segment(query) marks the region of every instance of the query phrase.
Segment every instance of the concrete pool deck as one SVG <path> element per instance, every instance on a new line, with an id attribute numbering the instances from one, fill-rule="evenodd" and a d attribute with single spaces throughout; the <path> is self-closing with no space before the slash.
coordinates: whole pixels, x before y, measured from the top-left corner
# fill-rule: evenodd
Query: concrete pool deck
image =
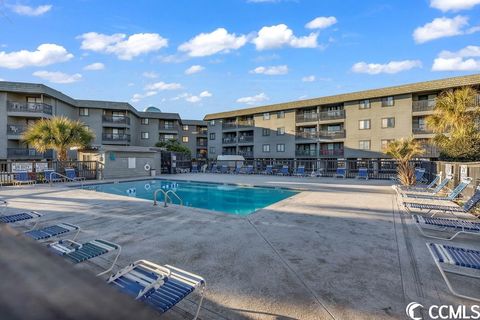
<path id="1" fill-rule="evenodd" d="M 420 236 L 408 216 L 401 213 L 389 181 L 319 178 L 198 174 L 185 174 L 165 177 L 173 179 L 288 187 L 304 190 L 299 194 L 244 217 L 179 206 L 153 207 L 151 201 L 71 188 L 60 185 L 51 186 L 45 185 L 0 188 L 0 198 L 10 201 L 8 211 L 19 209 L 36 210 L 46 214 L 42 221 L 43 225 L 64 221 L 80 225 L 83 230 L 78 240 L 87 240 L 99 237 L 119 243 L 124 248 L 117 265 L 121 267 L 139 259 L 147 259 L 160 264 L 170 264 L 204 276 L 207 282 L 204 305 L 200 315 L 200 319 L 405 319 L 405 306 L 413 300 L 423 305 L 460 304 L 471 305 L 469 301 L 456 298 L 450 294 L 424 244 L 432 240 Z M 193 295 L 166 314 L 161 319 L 182 319 L 193 312 L 198 296 Z M 478 294 L 479 283 L 455 276 L 452 283 L 463 293 Z M 453 243 L 479 249 L 478 238 L 461 237 Z"/>

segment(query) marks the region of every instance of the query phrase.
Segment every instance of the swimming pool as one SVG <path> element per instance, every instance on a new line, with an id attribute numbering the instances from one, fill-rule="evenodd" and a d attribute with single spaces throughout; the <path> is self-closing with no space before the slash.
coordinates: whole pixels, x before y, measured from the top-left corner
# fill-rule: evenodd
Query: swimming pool
<path id="1" fill-rule="evenodd" d="M 114 194 L 135 197 L 149 200 L 153 200 L 153 194 L 155 190 L 159 189 L 175 191 L 182 200 L 184 206 L 206 209 L 239 215 L 247 215 L 299 193 L 291 190 L 276 188 L 252 187 L 232 185 L 184 181 L 164 180 L 155 179 L 157 180 L 147 180 L 100 184 L 84 186 L 85 189 Z M 163 203 L 164 198 L 163 193 L 158 193 L 157 199 Z M 179 200 L 173 197 L 171 197 L 174 204 L 179 204 Z"/>

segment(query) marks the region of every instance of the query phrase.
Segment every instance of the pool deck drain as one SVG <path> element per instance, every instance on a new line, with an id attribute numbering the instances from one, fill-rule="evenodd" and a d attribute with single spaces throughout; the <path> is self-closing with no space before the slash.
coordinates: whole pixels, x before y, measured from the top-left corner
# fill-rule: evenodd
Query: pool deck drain
<path id="1" fill-rule="evenodd" d="M 246 217 L 215 213 L 205 210 L 177 206 L 153 207 L 150 201 L 58 186 L 39 185 L 34 187 L 4 187 L 0 189 L 0 197 L 9 200 L 9 213 L 21 209 L 35 210 L 46 213 L 42 225 L 63 221 L 80 225 L 84 231 L 80 235 L 79 240 L 101 237 L 121 244 L 124 249 L 117 265 L 124 266 L 137 259 L 148 259 L 161 264 L 171 264 L 204 276 L 207 281 L 205 306 L 200 315 L 202 319 L 322 319 L 347 319 L 404 319 L 405 306 L 413 300 L 424 305 L 470 303 L 450 296 L 425 246 L 426 239 L 420 236 L 411 224 L 411 219 L 401 217 L 392 190 L 386 181 L 361 181 L 350 179 L 311 178 L 191 174 L 171 176 L 165 178 L 271 186 L 291 186 L 305 191 Z M 164 315 L 164 319 L 182 319 L 194 310 L 196 297 L 192 296 L 175 310 Z M 479 284 L 456 277 L 454 283 L 465 292 L 474 293 Z M 474 238 L 463 237 L 454 243 L 478 248 Z"/>

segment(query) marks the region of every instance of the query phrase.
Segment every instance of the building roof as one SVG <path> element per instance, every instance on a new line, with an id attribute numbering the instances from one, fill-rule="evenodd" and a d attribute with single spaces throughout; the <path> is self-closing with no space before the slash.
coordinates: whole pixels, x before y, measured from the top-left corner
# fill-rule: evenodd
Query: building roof
<path id="1" fill-rule="evenodd" d="M 267 112 L 271 112 L 323 105 L 339 103 L 358 100 L 369 99 L 402 94 L 425 92 L 436 90 L 441 90 L 456 87 L 480 84 L 480 73 L 472 75 L 422 82 L 408 84 L 377 89 L 368 90 L 316 98 L 269 105 L 210 114 L 207 114 L 204 118 L 205 121 L 216 119 L 257 114 Z"/>

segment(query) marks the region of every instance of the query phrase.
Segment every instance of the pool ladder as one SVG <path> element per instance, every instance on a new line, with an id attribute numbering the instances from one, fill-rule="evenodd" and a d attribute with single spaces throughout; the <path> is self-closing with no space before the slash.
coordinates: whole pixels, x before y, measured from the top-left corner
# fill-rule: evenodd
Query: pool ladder
<path id="1" fill-rule="evenodd" d="M 154 201 L 153 205 L 156 206 L 157 204 L 157 196 L 160 191 L 164 196 L 164 207 L 167 207 L 168 201 L 169 199 L 171 203 L 173 203 L 172 199 L 169 195 L 169 194 L 172 195 L 179 200 L 181 206 L 182 205 L 183 207 L 183 200 L 179 197 L 177 193 L 176 193 L 172 190 L 165 191 L 162 189 L 156 189 L 153 195 L 153 201 Z"/>

